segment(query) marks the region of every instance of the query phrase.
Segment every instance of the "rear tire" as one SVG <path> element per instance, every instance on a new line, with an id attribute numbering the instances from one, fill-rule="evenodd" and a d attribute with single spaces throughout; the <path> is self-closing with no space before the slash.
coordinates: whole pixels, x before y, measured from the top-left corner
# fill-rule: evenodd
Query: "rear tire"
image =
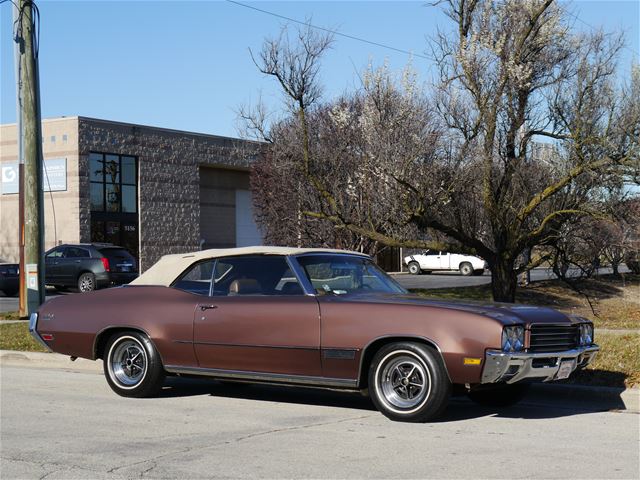
<path id="1" fill-rule="evenodd" d="M 89 272 L 85 272 L 79 276 L 78 281 L 78 290 L 82 293 L 94 291 L 96 288 L 96 282 L 95 275 Z"/>
<path id="2" fill-rule="evenodd" d="M 408 269 L 410 274 L 417 275 L 421 274 L 421 269 L 419 263 L 414 261 L 413 261 L 408 264 Z"/>
<path id="3" fill-rule="evenodd" d="M 451 390 L 451 385 L 441 356 L 432 348 L 419 343 L 409 342 L 399 342 L 384 346 L 375 355 L 370 366 L 368 381 L 370 397 L 378 410 L 392 420 L 410 422 L 424 422 L 439 416 L 447 406 Z"/>
<path id="4" fill-rule="evenodd" d="M 158 394 L 164 383 L 165 374 L 160 357 L 154 345 L 147 336 L 135 331 L 127 331 L 114 334 L 107 342 L 103 363 L 104 374 L 111 389 L 120 396 L 141 398 L 146 397 L 152 397 Z"/>
<path id="5" fill-rule="evenodd" d="M 491 407 L 506 407 L 511 406 L 521 401 L 526 395 L 530 388 L 530 384 L 502 384 L 490 387 L 482 387 L 476 390 L 472 390 L 467 394 L 471 400 L 481 405 Z"/>
<path id="6" fill-rule="evenodd" d="M 459 267 L 460 273 L 464 276 L 469 276 L 473 275 L 474 271 L 473 266 L 468 262 L 463 262 Z"/>

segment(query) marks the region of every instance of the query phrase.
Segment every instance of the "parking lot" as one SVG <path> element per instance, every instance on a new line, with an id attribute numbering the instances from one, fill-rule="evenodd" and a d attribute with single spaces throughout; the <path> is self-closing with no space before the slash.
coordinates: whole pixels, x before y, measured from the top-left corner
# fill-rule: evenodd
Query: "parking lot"
<path id="1" fill-rule="evenodd" d="M 393 423 L 374 410 L 363 396 L 329 391 L 261 386 L 230 386 L 211 381 L 173 379 L 160 398 L 142 400 L 122 398 L 113 394 L 99 372 L 69 369 L 45 369 L 4 365 L 0 368 L 2 387 L 2 476 L 6 478 L 416 478 L 638 478 L 638 414 L 597 410 L 586 405 L 526 399 L 521 405 L 498 411 L 482 408 L 463 399 L 454 400 L 440 421 L 424 424 Z"/>

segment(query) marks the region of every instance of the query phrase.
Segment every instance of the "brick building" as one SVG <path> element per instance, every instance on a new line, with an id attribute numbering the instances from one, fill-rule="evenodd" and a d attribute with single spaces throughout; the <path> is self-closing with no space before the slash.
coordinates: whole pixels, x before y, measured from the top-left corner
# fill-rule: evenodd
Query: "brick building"
<path id="1" fill-rule="evenodd" d="M 80 117 L 65 117 L 42 121 L 43 147 L 46 175 L 44 179 L 45 197 L 45 249 L 64 243 L 105 241 L 124 246 L 139 259 L 143 271 L 164 254 L 197 250 L 204 248 L 243 246 L 261 244 L 261 237 L 253 219 L 251 198 L 249 190 L 249 168 L 259 149 L 258 143 L 230 138 Z M 15 124 L 0 126 L 0 167 L 3 175 L 0 190 L 0 257 L 10 261 L 18 261 L 17 129 Z"/>

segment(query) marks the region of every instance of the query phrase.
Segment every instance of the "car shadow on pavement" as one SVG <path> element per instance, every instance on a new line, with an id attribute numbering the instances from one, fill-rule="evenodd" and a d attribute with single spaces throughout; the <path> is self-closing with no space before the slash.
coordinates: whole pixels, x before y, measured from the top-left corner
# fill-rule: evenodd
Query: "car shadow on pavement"
<path id="1" fill-rule="evenodd" d="M 299 387 L 236 383 L 194 378 L 169 377 L 159 397 L 167 398 L 209 395 L 215 397 L 297 404 L 315 406 L 324 406 L 356 410 L 372 411 L 376 410 L 369 398 L 358 393 Z M 510 407 L 493 408 L 479 405 L 471 401 L 464 395 L 453 396 L 445 412 L 433 422 L 439 423 L 454 422 L 489 416 L 529 420 L 549 419 L 594 413 L 625 408 L 621 398 L 610 397 L 596 401 L 583 398 L 572 398 L 565 395 L 555 396 L 533 391 L 518 404 Z"/>
<path id="2" fill-rule="evenodd" d="M 239 382 L 224 382 L 212 380 L 193 378 L 185 378 L 169 377 L 159 397 L 180 397 L 204 395 L 218 397 L 297 404 L 303 404 L 317 406 L 328 406 L 360 410 L 375 410 L 370 399 L 356 392 L 344 392 L 312 388 L 243 383 Z"/>
<path id="3" fill-rule="evenodd" d="M 491 416 L 505 418 L 528 420 L 551 419 L 602 412 L 616 409 L 616 407 L 608 408 L 600 406 L 590 406 L 568 403 L 560 404 L 554 401 L 547 403 L 540 403 L 529 400 L 525 397 L 520 403 L 507 407 L 488 407 L 479 405 L 463 397 L 454 397 L 443 415 L 433 422 L 443 423 L 467 420 L 482 417 Z"/>

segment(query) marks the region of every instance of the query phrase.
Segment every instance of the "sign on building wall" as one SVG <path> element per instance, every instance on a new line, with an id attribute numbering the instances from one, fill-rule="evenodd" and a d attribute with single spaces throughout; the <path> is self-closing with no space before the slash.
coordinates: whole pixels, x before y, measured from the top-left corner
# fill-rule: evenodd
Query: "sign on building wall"
<path id="1" fill-rule="evenodd" d="M 44 161 L 43 174 L 43 191 L 48 192 L 63 191 L 67 191 L 67 169 L 66 158 L 57 158 L 53 159 L 47 159 Z M 1 189 L 2 194 L 15 194 L 19 192 L 18 164 L 16 161 L 11 163 L 5 163 L 1 164 Z"/>

